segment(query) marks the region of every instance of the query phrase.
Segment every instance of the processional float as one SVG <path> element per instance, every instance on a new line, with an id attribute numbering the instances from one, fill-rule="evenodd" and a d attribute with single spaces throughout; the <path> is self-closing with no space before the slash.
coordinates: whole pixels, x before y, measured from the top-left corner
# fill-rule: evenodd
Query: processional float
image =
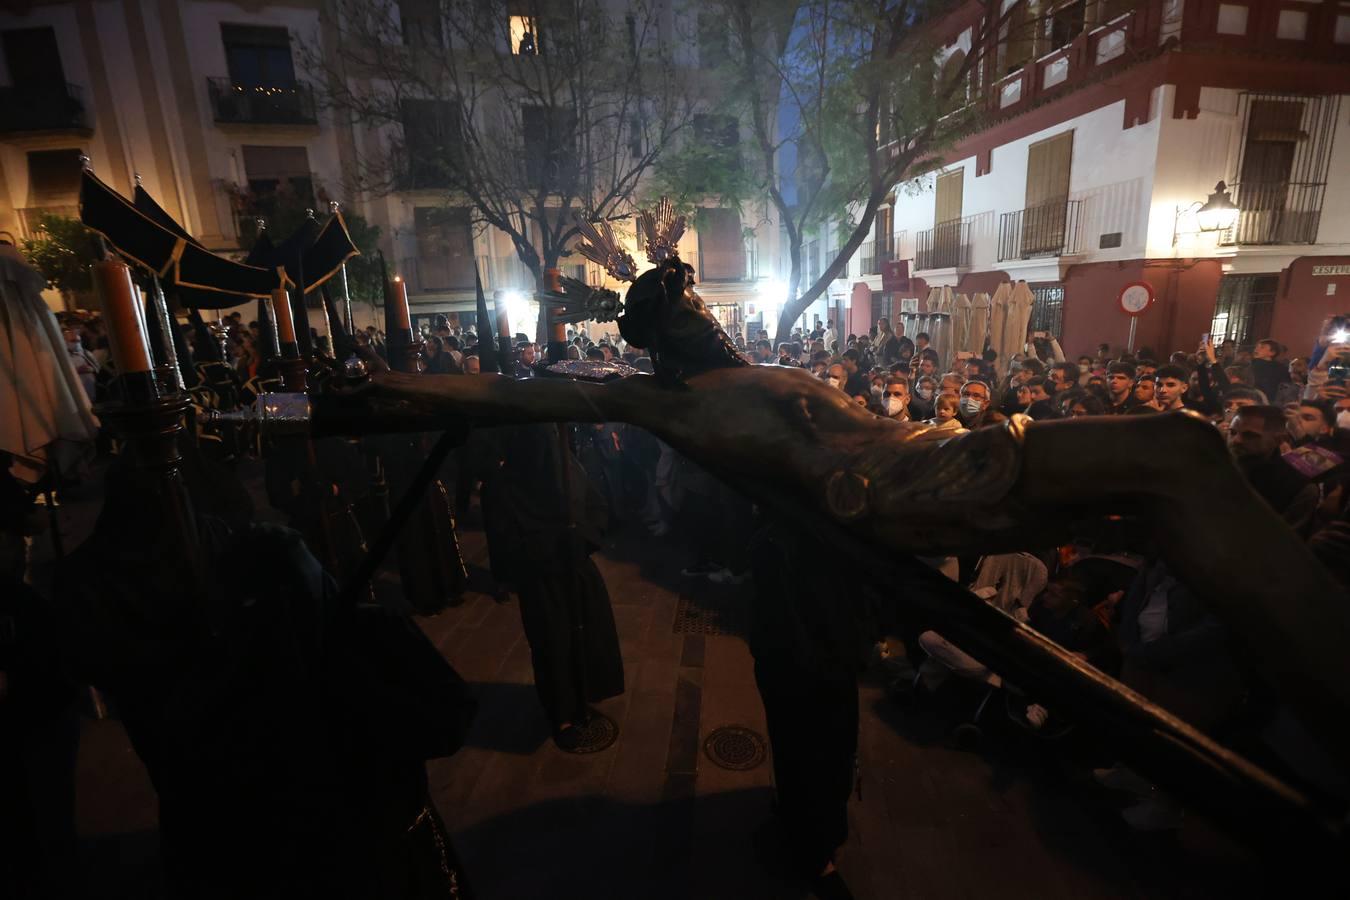
<path id="1" fill-rule="evenodd" d="M 1350 609 L 1345 590 L 1248 487 L 1210 425 L 1186 415 L 1038 423 L 1017 415 L 1010 423 L 951 440 L 928 426 L 874 417 L 803 372 L 777 366 L 751 366 L 738 354 L 693 289 L 692 271 L 674 252 L 683 221 L 665 204 L 638 221 L 653 268 L 642 274 L 605 223 L 585 227 L 580 252 L 631 285 L 622 303 L 617 293 L 566 280 L 537 299 L 566 316 L 617 321 L 626 341 L 651 353 L 656 376 L 637 375 L 625 366 L 559 359 L 556 345 L 534 379 L 373 376 L 364 384 L 321 394 L 264 397 L 247 416 L 267 430 L 319 434 L 432 429 L 449 417 L 473 423 L 621 421 L 647 429 L 768 509 L 814 532 L 864 575 L 897 591 L 902 605 L 1010 682 L 1112 741 L 1120 756 L 1162 786 L 1214 815 L 1224 827 L 1266 841 L 1273 836 L 1322 852 L 1340 848 L 1345 828 L 1334 804 L 1285 783 L 919 562 L 916 557 L 1009 551 L 1063 543 L 1071 517 L 1134 513 L 1159 529 L 1167 563 L 1211 605 L 1311 733 L 1331 754 L 1350 759 L 1350 739 L 1342 725 L 1350 713 Z M 1262 546 L 1262 553 L 1242 553 L 1246 544 Z M 1102 460 L 1108 446 L 1119 458 Z"/>

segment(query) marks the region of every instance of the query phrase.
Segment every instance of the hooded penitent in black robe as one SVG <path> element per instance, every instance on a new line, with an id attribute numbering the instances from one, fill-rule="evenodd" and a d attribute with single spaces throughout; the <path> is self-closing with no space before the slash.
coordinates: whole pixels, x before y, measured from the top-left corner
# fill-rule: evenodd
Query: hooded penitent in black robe
<path id="1" fill-rule="evenodd" d="M 513 586 L 519 594 L 523 627 L 530 645 L 537 693 L 553 728 L 585 718 L 586 704 L 623 693 L 624 677 L 620 647 L 605 582 L 589 555 L 598 547 L 602 512 L 598 496 L 569 449 L 565 456 L 568 468 L 564 474 L 557 428 L 549 424 L 497 429 L 501 466 L 483 485 L 483 511 L 494 577 Z"/>
<path id="2" fill-rule="evenodd" d="M 157 792 L 166 877 L 174 897 L 375 897 L 414 900 L 471 896 L 427 791 L 425 760 L 453 754 L 465 736 L 475 707 L 462 681 L 411 621 L 341 595 L 294 531 L 260 525 L 232 534 L 217 520 L 198 518 L 205 572 L 194 572 L 154 500 L 158 485 L 121 465 L 109 469 L 105 507 L 92 537 L 73 554 L 59 587 L 73 667 L 110 696 Z"/>

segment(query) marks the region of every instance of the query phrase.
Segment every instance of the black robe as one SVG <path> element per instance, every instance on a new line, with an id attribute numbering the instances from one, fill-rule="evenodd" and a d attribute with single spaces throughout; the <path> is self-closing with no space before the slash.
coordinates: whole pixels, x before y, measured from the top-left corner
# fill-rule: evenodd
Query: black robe
<path id="1" fill-rule="evenodd" d="M 71 664 L 110 696 L 157 791 L 166 874 L 173 895 L 198 898 L 336 896 L 417 898 L 448 897 L 452 872 L 461 896 L 469 895 L 427 792 L 425 760 L 452 754 L 465 738 L 475 705 L 462 681 L 411 621 L 343 597 L 294 531 L 260 525 L 232 535 L 215 520 L 197 520 L 207 568 L 204 583 L 176 550 L 179 543 L 160 518 L 154 483 L 119 465 L 109 470 L 107 500 L 93 536 L 72 555 L 57 590 L 64 606 Z"/>
<path id="2" fill-rule="evenodd" d="M 585 716 L 586 704 L 617 695 L 625 689 L 622 658 L 607 589 L 589 554 L 599 547 L 604 505 L 569 449 L 562 457 L 556 425 L 528 425 L 497 430 L 502 464 L 483 484 L 483 511 L 494 577 L 515 587 L 520 599 L 522 622 L 531 650 L 537 693 L 553 728 Z"/>

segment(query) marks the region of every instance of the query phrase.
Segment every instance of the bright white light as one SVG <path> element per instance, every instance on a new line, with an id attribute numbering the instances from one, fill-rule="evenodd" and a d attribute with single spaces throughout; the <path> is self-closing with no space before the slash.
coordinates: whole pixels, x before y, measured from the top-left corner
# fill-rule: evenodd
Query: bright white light
<path id="1" fill-rule="evenodd" d="M 787 287 L 785 283 L 777 280 L 767 280 L 759 283 L 756 290 L 764 303 L 782 304 L 786 301 Z"/>
<path id="2" fill-rule="evenodd" d="M 516 290 L 507 290 L 502 293 L 502 299 L 512 332 L 524 331 L 528 333 L 534 329 L 525 326 L 532 319 L 530 297 L 526 293 Z"/>

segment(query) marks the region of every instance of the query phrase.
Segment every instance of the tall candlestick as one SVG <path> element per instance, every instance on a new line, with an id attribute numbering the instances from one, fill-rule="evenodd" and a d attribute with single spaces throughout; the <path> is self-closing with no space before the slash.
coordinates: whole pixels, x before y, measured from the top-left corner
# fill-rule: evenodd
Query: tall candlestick
<path id="1" fill-rule="evenodd" d="M 297 344 L 294 319 L 292 314 L 288 292 L 283 288 L 272 289 L 272 300 L 279 342 L 284 350 L 287 344 L 293 345 Z"/>
<path id="2" fill-rule="evenodd" d="M 547 359 L 549 363 L 561 362 L 567 358 L 566 323 L 556 320 L 568 311 L 566 308 L 554 308 L 546 307 L 544 313 L 546 329 L 544 336 L 547 340 Z M 558 294 L 562 292 L 560 270 L 556 268 L 547 268 L 544 274 L 546 288 L 550 293 Z"/>
<path id="3" fill-rule="evenodd" d="M 100 300 L 108 333 L 111 352 L 119 374 L 149 373 L 153 366 L 143 308 L 138 301 L 138 296 L 129 267 L 118 260 L 109 259 L 94 264 L 92 271 L 95 290 Z"/>
<path id="4" fill-rule="evenodd" d="M 400 331 L 398 338 L 403 341 L 410 341 L 413 337 L 406 283 L 400 276 L 394 276 L 391 286 L 390 298 L 392 303 L 393 321 L 395 325 Z M 394 340 L 395 335 L 388 335 L 389 340 Z"/>

